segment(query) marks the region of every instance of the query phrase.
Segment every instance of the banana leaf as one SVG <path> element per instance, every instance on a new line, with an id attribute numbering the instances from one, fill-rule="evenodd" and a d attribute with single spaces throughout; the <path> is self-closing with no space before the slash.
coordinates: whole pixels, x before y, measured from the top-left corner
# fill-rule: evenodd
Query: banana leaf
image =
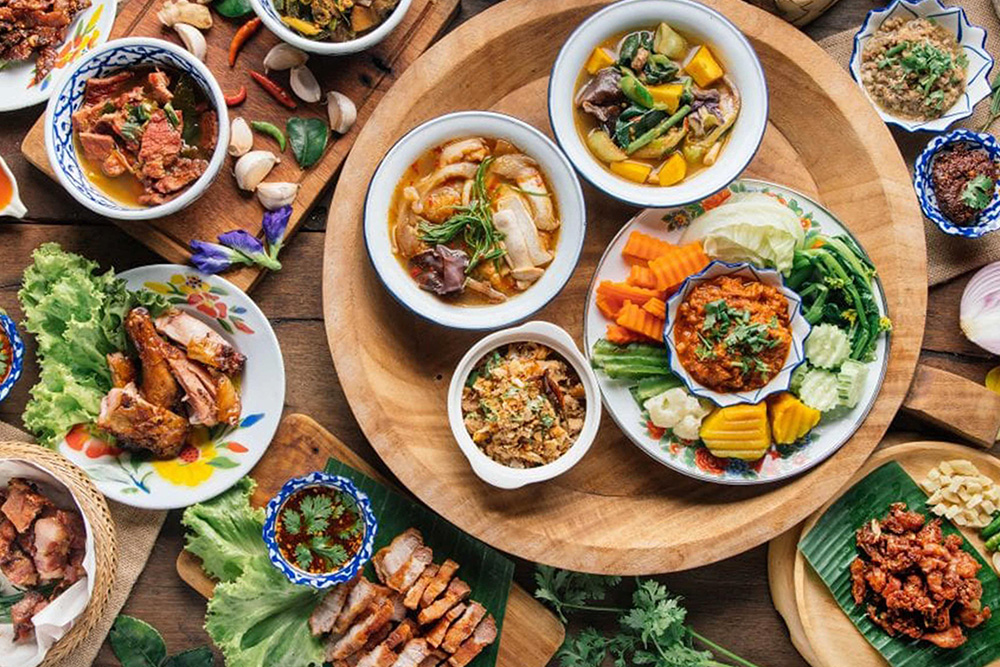
<path id="1" fill-rule="evenodd" d="M 378 529 L 375 541 L 375 551 L 388 545 L 392 538 L 413 526 L 422 532 L 425 543 L 434 551 L 434 562 L 439 564 L 449 557 L 461 565 L 457 575 L 472 588 L 471 598 L 483 605 L 495 619 L 498 631 L 497 640 L 470 663 L 469 667 L 493 667 L 497 660 L 501 630 L 514 569 L 513 563 L 494 549 L 466 534 L 433 512 L 341 462 L 329 459 L 325 472 L 350 478 L 370 499 L 373 511 L 378 520 Z M 373 581 L 377 581 L 370 563 L 365 574 Z"/>
<path id="2" fill-rule="evenodd" d="M 910 509 L 931 516 L 926 507 L 926 495 L 897 462 L 890 462 L 878 468 L 850 489 L 828 509 L 809 533 L 802 538 L 797 546 L 811 566 L 824 582 L 839 605 L 870 644 L 894 667 L 983 667 L 1000 657 L 1000 579 L 972 546 L 965 541 L 962 548 L 983 565 L 978 576 L 983 585 L 982 603 L 994 611 L 993 618 L 974 629 L 963 629 L 969 640 L 959 648 L 943 649 L 924 641 L 890 636 L 867 617 L 864 606 L 855 605 L 852 597 L 849 565 L 857 555 L 855 531 L 865 523 L 886 517 L 890 504 L 904 501 Z M 961 534 L 950 522 L 944 520 L 942 528 L 945 534 Z"/>

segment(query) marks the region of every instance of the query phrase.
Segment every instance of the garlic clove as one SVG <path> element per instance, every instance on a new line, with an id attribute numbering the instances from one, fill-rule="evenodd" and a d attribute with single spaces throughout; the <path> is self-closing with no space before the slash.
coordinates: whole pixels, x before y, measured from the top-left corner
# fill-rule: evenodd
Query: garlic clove
<path id="1" fill-rule="evenodd" d="M 189 24 L 185 23 L 175 23 L 173 27 L 179 36 L 186 49 L 194 55 L 200 61 L 204 62 L 206 57 L 207 47 L 206 39 L 200 30 Z"/>
<path id="2" fill-rule="evenodd" d="M 241 117 L 235 117 L 230 124 L 230 138 L 228 150 L 229 155 L 236 157 L 240 157 L 246 154 L 252 149 L 253 143 L 253 134 L 249 125 L 245 119 Z"/>
<path id="3" fill-rule="evenodd" d="M 249 152 L 238 159 L 234 168 L 234 174 L 238 187 L 247 191 L 254 191 L 257 187 L 280 160 L 271 151 L 258 150 Z"/>
<path id="4" fill-rule="evenodd" d="M 357 110 L 355 105 L 352 100 L 342 93 L 335 91 L 331 91 L 327 94 L 328 116 L 331 129 L 339 134 L 346 134 L 351 128 L 355 122 L 357 117 Z"/>
<path id="5" fill-rule="evenodd" d="M 298 183 L 283 182 L 262 182 L 257 186 L 256 193 L 261 204 L 268 210 L 275 210 L 283 206 L 292 204 L 297 196 L 300 186 Z"/>
<path id="6" fill-rule="evenodd" d="M 295 67 L 303 66 L 308 61 L 308 54 L 295 47 L 285 43 L 279 43 L 270 49 L 264 58 L 263 65 L 266 72 L 271 70 L 280 71 L 291 69 Z"/>
<path id="7" fill-rule="evenodd" d="M 302 65 L 292 68 L 290 74 L 290 86 L 295 95 L 305 102 L 310 103 L 319 102 L 322 96 L 322 92 L 319 84 L 316 78 L 308 67 Z"/>
<path id="8" fill-rule="evenodd" d="M 187 0 L 165 0 L 156 16 L 164 26 L 171 27 L 178 23 L 185 23 L 202 30 L 212 28 L 212 14 L 207 6 L 194 3 Z"/>

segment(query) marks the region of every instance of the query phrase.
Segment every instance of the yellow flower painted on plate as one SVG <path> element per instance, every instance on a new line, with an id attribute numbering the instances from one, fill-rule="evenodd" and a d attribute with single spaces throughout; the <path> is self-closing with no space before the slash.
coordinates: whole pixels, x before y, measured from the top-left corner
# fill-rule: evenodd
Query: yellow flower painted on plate
<path id="1" fill-rule="evenodd" d="M 152 462 L 153 467 L 160 476 L 171 483 L 181 486 L 196 487 L 208 480 L 213 475 L 215 468 L 210 463 L 217 457 L 217 451 L 214 442 L 206 441 L 199 431 L 199 435 L 193 436 L 196 442 L 187 444 L 177 457 L 169 460 Z"/>

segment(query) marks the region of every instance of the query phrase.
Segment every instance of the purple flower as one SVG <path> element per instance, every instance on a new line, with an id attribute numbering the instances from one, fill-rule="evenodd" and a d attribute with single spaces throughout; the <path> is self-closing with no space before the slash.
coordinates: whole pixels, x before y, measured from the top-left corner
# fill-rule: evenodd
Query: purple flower
<path id="1" fill-rule="evenodd" d="M 219 235 L 218 239 L 220 243 L 245 257 L 249 263 L 258 264 L 272 270 L 280 270 L 281 264 L 268 255 L 262 242 L 244 230 L 234 230 Z"/>
<path id="2" fill-rule="evenodd" d="M 292 208 L 289 204 L 272 211 L 265 211 L 262 223 L 264 233 L 268 243 L 273 248 L 280 248 L 283 242 L 285 232 L 292 213 Z"/>
<path id="3" fill-rule="evenodd" d="M 192 264 L 205 273 L 214 274 L 222 272 L 231 268 L 233 264 L 247 263 L 245 259 L 233 250 L 217 244 L 197 240 L 193 240 L 189 243 L 193 252 L 191 259 Z"/>

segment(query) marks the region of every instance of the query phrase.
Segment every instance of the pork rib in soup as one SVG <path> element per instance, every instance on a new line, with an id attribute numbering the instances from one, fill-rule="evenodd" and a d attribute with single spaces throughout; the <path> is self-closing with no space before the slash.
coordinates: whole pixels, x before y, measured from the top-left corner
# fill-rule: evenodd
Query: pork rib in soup
<path id="1" fill-rule="evenodd" d="M 425 152 L 408 168 L 395 191 L 389 214 L 389 231 L 394 253 L 421 288 L 458 305 L 481 305 L 503 302 L 530 288 L 542 276 L 555 255 L 560 225 L 558 206 L 552 190 L 539 164 L 507 140 L 478 137 L 460 138 Z"/>

